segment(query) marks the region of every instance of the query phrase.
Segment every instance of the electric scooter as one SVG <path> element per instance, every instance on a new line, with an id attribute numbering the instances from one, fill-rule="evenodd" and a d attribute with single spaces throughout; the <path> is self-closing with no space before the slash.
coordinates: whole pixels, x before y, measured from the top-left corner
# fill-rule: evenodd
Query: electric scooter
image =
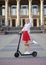
<path id="1" fill-rule="evenodd" d="M 35 51 L 31 52 L 33 53 L 27 54 L 22 54 L 19 49 L 21 39 L 22 33 L 20 33 L 20 36 L 17 48 L 17 50 L 14 55 L 15 57 L 19 57 L 19 55 L 24 56 L 28 56 L 33 55 L 31 56 L 35 57 L 37 56 L 37 52 Z"/>

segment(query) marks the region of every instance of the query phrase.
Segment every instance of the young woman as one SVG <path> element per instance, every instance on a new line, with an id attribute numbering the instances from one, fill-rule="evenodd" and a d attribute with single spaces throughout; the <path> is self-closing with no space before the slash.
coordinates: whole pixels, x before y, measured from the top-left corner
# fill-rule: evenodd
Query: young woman
<path id="1" fill-rule="evenodd" d="M 24 40 L 24 45 L 26 46 L 26 50 L 28 50 L 24 53 L 26 54 L 30 54 L 30 52 L 29 41 L 31 40 L 30 35 L 30 27 L 32 27 L 32 25 L 33 19 L 31 17 L 30 19 L 28 18 L 25 19 L 25 24 L 23 28 L 20 32 L 23 32 L 22 37 L 23 42 Z"/>

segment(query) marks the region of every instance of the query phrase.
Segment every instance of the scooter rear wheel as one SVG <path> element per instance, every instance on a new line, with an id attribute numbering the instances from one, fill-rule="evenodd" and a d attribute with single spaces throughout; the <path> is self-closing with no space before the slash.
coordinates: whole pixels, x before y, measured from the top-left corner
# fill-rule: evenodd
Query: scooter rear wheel
<path id="1" fill-rule="evenodd" d="M 37 52 L 35 50 L 32 54 L 33 57 L 36 57 L 37 56 Z"/>
<path id="2" fill-rule="evenodd" d="M 14 55 L 15 57 L 19 57 L 19 53 L 17 51 Z"/>

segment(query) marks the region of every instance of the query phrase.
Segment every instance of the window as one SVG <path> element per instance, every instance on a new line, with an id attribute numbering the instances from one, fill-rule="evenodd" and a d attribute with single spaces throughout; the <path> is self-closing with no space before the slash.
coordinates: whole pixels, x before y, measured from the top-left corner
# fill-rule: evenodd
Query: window
<path id="1" fill-rule="evenodd" d="M 46 5 L 44 5 L 44 15 L 46 15 Z"/>
<path id="2" fill-rule="evenodd" d="M 38 5 L 32 5 L 32 12 L 34 15 L 38 15 Z"/>
<path id="3" fill-rule="evenodd" d="M 6 15 L 5 14 L 5 5 L 2 5 L 2 16 Z"/>
<path id="4" fill-rule="evenodd" d="M 17 15 L 17 11 L 16 7 L 18 7 L 16 5 L 12 5 L 11 8 L 11 15 Z"/>
<path id="5" fill-rule="evenodd" d="M 28 5 L 21 5 L 21 15 L 28 15 Z"/>

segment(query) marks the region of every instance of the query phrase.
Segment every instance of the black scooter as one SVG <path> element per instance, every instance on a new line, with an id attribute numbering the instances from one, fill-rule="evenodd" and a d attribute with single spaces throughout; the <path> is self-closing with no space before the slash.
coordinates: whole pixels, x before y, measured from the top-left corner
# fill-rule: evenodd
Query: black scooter
<path id="1" fill-rule="evenodd" d="M 15 57 L 19 57 L 19 55 L 24 56 L 28 56 L 33 55 L 31 56 L 35 57 L 37 56 L 37 52 L 35 51 L 34 51 L 30 54 L 22 54 L 19 50 L 20 43 L 21 39 L 22 33 L 20 33 L 20 36 L 17 48 L 17 50 L 14 55 Z"/>

